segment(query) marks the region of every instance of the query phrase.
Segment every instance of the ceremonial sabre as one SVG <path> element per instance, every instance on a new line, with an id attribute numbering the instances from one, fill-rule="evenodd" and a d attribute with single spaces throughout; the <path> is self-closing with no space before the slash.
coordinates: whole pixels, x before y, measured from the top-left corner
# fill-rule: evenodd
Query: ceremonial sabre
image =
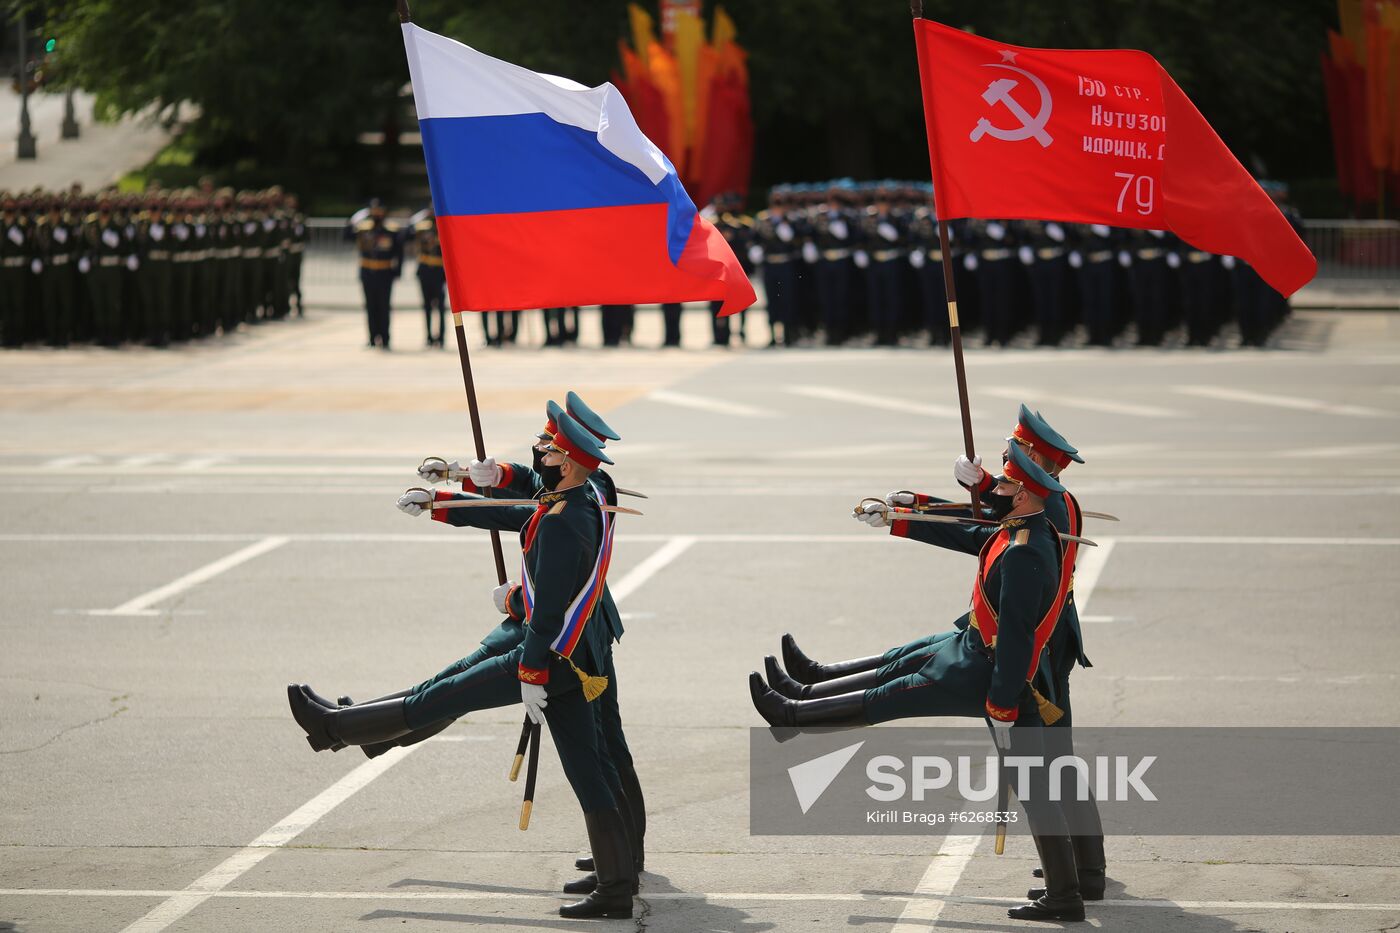
<path id="1" fill-rule="evenodd" d="M 462 312 L 454 309 L 452 313 L 457 346 L 459 354 L 477 460 L 486 460 L 486 455 L 480 418 Z M 499 532 L 492 528 L 490 536 L 499 585 L 508 581 Z M 401 25 L 412 21 L 408 0 L 396 0 L 396 9 Z M 528 730 L 531 723 L 527 714 L 523 726 L 523 731 Z M 538 743 L 538 727 L 533 733 L 536 754 Z M 528 822 L 528 815 L 524 815 L 522 820 Z M 489 497 L 490 489 L 483 491 Z M 444 255 L 444 265 L 449 262 Z"/>
<path id="2" fill-rule="evenodd" d="M 528 830 L 533 804 L 537 777 L 541 731 L 540 725 L 531 723 L 527 715 L 528 733 L 530 748 L 526 782 L 520 817 L 519 828 L 523 831 Z"/>

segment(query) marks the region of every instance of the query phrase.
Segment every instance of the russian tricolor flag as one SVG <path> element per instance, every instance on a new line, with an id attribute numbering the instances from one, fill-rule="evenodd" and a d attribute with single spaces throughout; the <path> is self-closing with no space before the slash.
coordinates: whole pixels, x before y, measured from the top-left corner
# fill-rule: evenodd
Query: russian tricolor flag
<path id="1" fill-rule="evenodd" d="M 402 28 L 454 311 L 482 311 L 602 304 L 630 304 L 710 299 L 723 301 L 722 315 L 735 313 L 755 302 L 754 290 L 723 236 L 698 214 L 667 157 L 642 134 L 619 91 L 609 82 L 593 88 L 496 60 L 462 44 L 406 23 Z"/>

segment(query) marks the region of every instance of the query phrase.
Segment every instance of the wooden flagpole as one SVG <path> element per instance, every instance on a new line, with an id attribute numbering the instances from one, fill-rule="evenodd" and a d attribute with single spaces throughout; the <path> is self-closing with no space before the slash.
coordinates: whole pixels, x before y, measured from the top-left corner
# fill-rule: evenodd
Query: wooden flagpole
<path id="1" fill-rule="evenodd" d="M 486 456 L 482 427 L 464 325 L 463 313 L 454 309 L 452 313 L 456 340 L 461 366 L 477 460 L 484 460 Z M 505 584 L 507 577 L 502 546 L 499 532 L 493 529 L 489 532 L 499 584 Z M 523 752 L 525 743 L 533 737 L 535 746 L 534 755 L 538 754 L 538 728 L 531 732 L 531 719 L 526 714 L 522 727 L 521 743 Z M 412 23 L 408 0 L 396 0 L 396 9 L 401 24 Z M 512 768 L 512 781 L 518 772 L 519 753 L 516 757 L 517 764 Z M 522 819 L 522 830 L 528 827 L 528 815 Z M 492 489 L 484 489 L 483 494 L 489 498 L 492 494 Z"/>
<path id="2" fill-rule="evenodd" d="M 947 302 L 949 325 L 959 399 L 966 458 L 972 460 L 975 456 L 975 451 L 971 420 L 963 350 L 958 313 L 955 282 L 947 223 L 939 215 L 937 207 L 937 193 L 936 186 L 930 201 L 938 226 L 943 275 Z M 979 491 L 974 487 L 971 491 L 972 517 L 979 517 L 981 512 Z M 913 18 L 922 19 L 922 0 L 910 0 L 910 8 Z M 930 148 L 931 162 L 934 154 Z"/>

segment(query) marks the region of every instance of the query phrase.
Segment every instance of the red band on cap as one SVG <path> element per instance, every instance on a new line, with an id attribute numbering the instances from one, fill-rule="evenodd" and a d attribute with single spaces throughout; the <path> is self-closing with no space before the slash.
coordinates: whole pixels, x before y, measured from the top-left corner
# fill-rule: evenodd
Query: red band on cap
<path id="1" fill-rule="evenodd" d="M 559 432 L 554 439 L 554 446 L 567 454 L 569 458 L 589 470 L 595 470 L 600 466 L 601 461 L 578 448 L 563 432 Z"/>
<path id="2" fill-rule="evenodd" d="M 1048 498 L 1049 490 L 1042 486 L 1025 473 L 1013 460 L 1009 460 L 1004 466 L 1004 475 L 1010 480 L 1021 485 L 1028 491 L 1040 498 Z"/>
<path id="3" fill-rule="evenodd" d="M 1060 469 L 1067 467 L 1072 461 L 1069 455 L 1043 440 L 1023 424 L 1018 422 L 1013 432 L 1014 437 L 1025 442 L 1037 453 L 1050 459 Z"/>
<path id="4" fill-rule="evenodd" d="M 548 419 L 542 433 L 545 433 L 551 436 L 553 436 L 559 432 L 556 424 L 552 419 Z"/>

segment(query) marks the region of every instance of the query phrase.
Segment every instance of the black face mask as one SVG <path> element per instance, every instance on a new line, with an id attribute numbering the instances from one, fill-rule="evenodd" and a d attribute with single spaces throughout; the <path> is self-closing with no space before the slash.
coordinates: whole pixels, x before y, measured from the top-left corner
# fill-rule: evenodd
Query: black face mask
<path id="1" fill-rule="evenodd" d="M 535 448 L 532 452 L 532 467 L 541 480 L 546 490 L 553 491 L 562 480 L 562 465 L 549 466 L 544 464 L 544 452 Z"/>
<path id="2" fill-rule="evenodd" d="M 981 495 L 980 500 L 984 508 L 988 509 L 995 520 L 999 521 L 1005 518 L 1014 508 L 1014 497 L 996 494 L 991 492 Z"/>

